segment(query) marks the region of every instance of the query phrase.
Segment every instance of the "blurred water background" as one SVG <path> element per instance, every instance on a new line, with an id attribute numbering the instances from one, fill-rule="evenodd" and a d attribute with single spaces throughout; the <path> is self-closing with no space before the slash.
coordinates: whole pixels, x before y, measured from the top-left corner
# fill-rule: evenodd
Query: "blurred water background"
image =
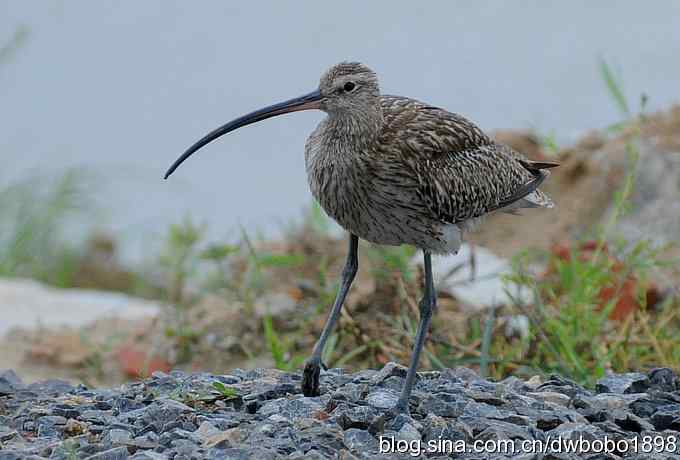
<path id="1" fill-rule="evenodd" d="M 520 4 L 509 2 L 338 2 L 189 2 L 4 1 L 0 2 L 0 43 L 10 42 L 19 33 L 21 44 L 0 66 L 0 183 L 35 174 L 59 174 L 70 167 L 83 167 L 93 183 L 101 212 L 83 227 L 109 230 L 123 243 L 123 254 L 127 260 L 139 260 L 160 233 L 187 214 L 210 224 L 212 236 L 237 237 L 240 227 L 272 236 L 312 201 L 306 183 L 303 156 L 304 140 L 323 114 L 309 112 L 277 118 L 240 130 L 208 147 L 182 166 L 169 182 L 162 181 L 164 171 L 186 147 L 214 127 L 253 109 L 314 90 L 321 72 L 340 60 L 362 60 L 379 73 L 383 92 L 415 97 L 464 114 L 486 129 L 527 128 L 565 143 L 584 131 L 617 122 L 620 114 L 612 103 L 597 72 L 598 57 L 605 57 L 622 76 L 627 99 L 637 101 L 642 92 L 649 94 L 649 110 L 664 108 L 677 99 L 680 76 L 680 2 L 657 1 L 641 9 L 637 1 L 539 1 Z"/>

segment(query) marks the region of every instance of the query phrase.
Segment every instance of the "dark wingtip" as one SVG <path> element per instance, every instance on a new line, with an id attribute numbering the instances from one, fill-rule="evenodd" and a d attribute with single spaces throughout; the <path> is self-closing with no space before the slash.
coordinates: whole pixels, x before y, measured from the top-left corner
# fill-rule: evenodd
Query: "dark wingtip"
<path id="1" fill-rule="evenodd" d="M 532 168 L 537 169 L 549 169 L 554 168 L 560 166 L 560 163 L 547 161 L 528 161 L 528 163 Z"/>
<path id="2" fill-rule="evenodd" d="M 501 209 L 525 197 L 537 189 L 549 175 L 549 172 L 538 169 L 530 169 L 530 171 L 535 178 L 521 187 L 512 195 L 508 198 L 502 201 L 491 210 Z"/>

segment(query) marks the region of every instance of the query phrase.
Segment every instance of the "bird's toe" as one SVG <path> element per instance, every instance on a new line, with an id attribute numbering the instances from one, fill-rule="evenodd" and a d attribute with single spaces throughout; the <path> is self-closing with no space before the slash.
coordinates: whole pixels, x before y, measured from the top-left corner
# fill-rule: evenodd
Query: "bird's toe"
<path id="1" fill-rule="evenodd" d="M 320 394 L 319 385 L 320 375 L 321 361 L 312 358 L 306 362 L 303 371 L 301 387 L 303 394 L 308 397 L 319 396 Z"/>

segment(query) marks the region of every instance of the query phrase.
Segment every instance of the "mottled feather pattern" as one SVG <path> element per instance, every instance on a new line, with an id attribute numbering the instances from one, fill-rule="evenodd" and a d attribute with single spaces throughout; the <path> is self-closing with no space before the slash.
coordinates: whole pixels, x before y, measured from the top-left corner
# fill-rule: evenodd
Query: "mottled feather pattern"
<path id="1" fill-rule="evenodd" d="M 403 97 L 383 96 L 382 105 L 385 122 L 379 142 L 380 150 L 398 152 L 394 161 L 404 162 L 419 180 L 421 200 L 429 206 L 435 216 L 443 222 L 457 223 L 486 214 L 499 208 L 498 204 L 503 202 L 522 186 L 532 181 L 535 177 L 522 163 L 526 158 L 504 145 L 495 143 L 470 121 L 459 115 Z"/>
<path id="2" fill-rule="evenodd" d="M 331 100 L 327 109 L 329 116 L 323 120 L 307 141 L 305 152 L 309 182 L 312 193 L 327 213 L 346 229 L 364 239 L 381 244 L 412 244 L 425 250 L 437 253 L 457 252 L 462 232 L 468 230 L 484 216 L 494 211 L 514 212 L 521 207 L 552 207 L 550 199 L 536 188 L 549 174 L 542 168 L 554 166 L 550 163 L 534 163 L 509 147 L 495 142 L 470 121 L 460 115 L 405 97 L 380 95 L 374 73 L 366 81 L 367 89 L 362 99 L 345 97 L 336 88 L 351 78 L 358 82 L 357 75 L 365 71 L 352 72 L 349 67 L 331 69 L 322 79 L 320 88 L 332 93 L 338 100 Z"/>

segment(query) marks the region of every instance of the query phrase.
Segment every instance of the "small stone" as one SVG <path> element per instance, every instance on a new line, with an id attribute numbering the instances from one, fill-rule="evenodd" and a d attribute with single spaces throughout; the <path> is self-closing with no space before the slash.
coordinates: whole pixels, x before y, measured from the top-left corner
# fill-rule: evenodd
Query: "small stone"
<path id="1" fill-rule="evenodd" d="M 627 432 L 634 432 L 639 433 L 643 431 L 653 431 L 655 427 L 653 424 L 641 418 L 634 414 L 622 411 L 618 411 L 614 413 L 613 418 L 614 423 Z"/>
<path id="2" fill-rule="evenodd" d="M 71 418 L 67 420 L 64 429 L 64 433 L 70 436 L 77 436 L 86 433 L 88 430 L 88 425 L 85 423 Z"/>
<path id="3" fill-rule="evenodd" d="M 647 418 L 657 411 L 659 407 L 661 407 L 667 404 L 667 401 L 660 400 L 656 399 L 652 399 L 648 397 L 644 397 L 632 402 L 629 406 L 633 413 L 638 416 L 643 418 Z"/>
<path id="4" fill-rule="evenodd" d="M 139 451 L 130 458 L 133 460 L 165 460 L 169 458 L 162 453 L 155 452 L 148 450 L 146 451 Z"/>
<path id="5" fill-rule="evenodd" d="M 362 399 L 368 393 L 367 389 L 367 385 L 363 384 L 358 384 L 351 382 L 349 382 L 341 387 L 335 390 L 331 396 L 331 401 L 347 401 L 353 403 L 355 403 Z"/>
<path id="6" fill-rule="evenodd" d="M 113 403 L 113 407 L 120 413 L 124 413 L 129 412 L 135 410 L 142 409 L 146 406 L 139 401 L 127 398 L 121 397 L 123 398 L 116 398 Z"/>
<path id="7" fill-rule="evenodd" d="M 478 402 L 481 402 L 495 406 L 501 406 L 505 404 L 505 400 L 497 395 L 486 392 L 473 390 L 469 390 L 465 392 L 466 396 Z"/>
<path id="8" fill-rule="evenodd" d="M 560 426 L 548 432 L 552 438 L 559 437 L 563 439 L 574 440 L 581 438 L 591 441 L 604 438 L 604 434 L 602 430 L 592 425 L 569 422 L 560 425 Z"/>
<path id="9" fill-rule="evenodd" d="M 0 425 L 0 442 L 7 442 L 13 439 L 18 436 L 18 432 L 6 426 Z"/>
<path id="10" fill-rule="evenodd" d="M 541 411 L 541 412 L 536 419 L 536 428 L 543 431 L 548 431 L 552 430 L 556 428 L 562 424 L 571 421 L 565 417 L 560 414 L 556 414 L 549 411 Z"/>
<path id="11" fill-rule="evenodd" d="M 660 410 L 651 416 L 650 421 L 653 425 L 655 429 L 661 431 L 669 429 L 671 430 L 680 431 L 680 413 L 676 412 L 672 412 L 664 411 Z"/>
<path id="12" fill-rule="evenodd" d="M 80 415 L 80 419 L 87 422 L 94 424 L 106 426 L 117 422 L 117 418 L 107 411 L 97 410 L 84 410 Z"/>
<path id="13" fill-rule="evenodd" d="M 45 416 L 38 419 L 38 437 L 46 437 L 57 436 L 59 430 L 58 426 L 62 426 L 66 424 L 66 418 L 59 416 Z"/>
<path id="14" fill-rule="evenodd" d="M 63 404 L 59 404 L 52 407 L 52 413 L 55 415 L 59 415 L 70 419 L 78 417 L 80 414 L 80 410 L 76 407 L 69 405 Z"/>
<path id="15" fill-rule="evenodd" d="M 41 418 L 42 421 L 46 421 L 54 425 L 64 425 L 67 423 L 67 419 L 65 417 L 57 415 L 50 415 Z"/>
<path id="16" fill-rule="evenodd" d="M 421 423 L 417 421 L 407 414 L 399 413 L 395 417 L 387 419 L 385 425 L 385 429 L 396 431 L 398 432 L 404 425 L 409 424 L 415 427 L 418 431 L 422 431 L 423 427 Z"/>
<path id="17" fill-rule="evenodd" d="M 127 442 L 127 445 L 130 446 L 136 447 L 140 449 L 153 449 L 159 446 L 159 437 L 155 432 L 150 432 L 142 435 L 138 436 L 131 440 Z"/>
<path id="18" fill-rule="evenodd" d="M 176 420 L 181 415 L 187 413 L 194 412 L 194 409 L 180 402 L 169 399 L 160 399 L 154 401 L 144 410 L 145 414 L 144 417 L 148 422 L 160 427 Z"/>
<path id="19" fill-rule="evenodd" d="M 370 385 L 380 385 L 384 381 L 390 377 L 396 376 L 397 377 L 405 378 L 407 374 L 408 369 L 404 366 L 400 364 L 393 362 L 389 362 L 384 365 L 382 369 L 370 379 Z"/>
<path id="20" fill-rule="evenodd" d="M 461 401 L 456 399 L 455 396 L 444 393 L 439 393 L 435 394 L 427 395 L 420 403 L 417 409 L 417 412 L 424 415 L 431 414 L 449 418 L 454 418 L 460 416 L 468 403 L 467 401 Z"/>
<path id="21" fill-rule="evenodd" d="M 55 396 L 60 394 L 67 393 L 74 391 L 75 387 L 70 383 L 66 381 L 58 379 L 51 379 L 47 380 L 33 383 L 27 386 L 27 389 L 33 392 L 40 394 L 47 394 Z"/>
<path id="22" fill-rule="evenodd" d="M 598 393 L 615 393 L 619 394 L 640 393 L 644 393 L 650 387 L 651 383 L 647 375 L 640 373 L 627 373 L 623 374 L 614 374 L 606 376 L 598 380 L 595 388 Z"/>
<path id="23" fill-rule="evenodd" d="M 231 447 L 237 444 L 241 441 L 242 437 L 241 429 L 237 428 L 231 428 L 233 429 L 226 430 L 207 437 L 204 443 L 205 446 L 209 448 L 214 447 Z"/>
<path id="24" fill-rule="evenodd" d="M 129 458 L 129 453 L 127 447 L 118 447 L 101 452 L 97 453 L 86 458 L 86 460 L 125 460 Z"/>
<path id="25" fill-rule="evenodd" d="M 671 392 L 680 390 L 680 380 L 677 375 L 672 369 L 666 368 L 654 368 L 647 374 L 650 382 L 650 388 L 656 390 L 667 392 Z"/>
<path id="26" fill-rule="evenodd" d="M 586 391 L 576 383 L 568 379 L 552 373 L 544 383 L 535 388 L 534 392 L 554 392 L 563 394 L 571 398 Z"/>
<path id="27" fill-rule="evenodd" d="M 352 375 L 352 379 L 351 382 L 356 384 L 360 384 L 370 382 L 373 377 L 379 372 L 373 369 L 364 369 Z"/>
<path id="28" fill-rule="evenodd" d="M 25 386 L 22 381 L 19 377 L 13 370 L 9 369 L 4 370 L 0 371 L 0 395 L 7 395 L 15 393 L 18 389 L 22 389 Z"/>
<path id="29" fill-rule="evenodd" d="M 308 452 L 313 449 L 317 450 L 323 456 L 320 458 L 336 458 L 338 452 L 345 448 L 343 440 L 343 432 L 338 428 L 331 426 L 325 426 L 318 424 L 309 428 L 301 430 L 298 434 L 298 448 L 304 452 Z"/>
<path id="30" fill-rule="evenodd" d="M 603 393 L 592 396 L 589 400 L 590 404 L 594 407 L 600 409 L 611 411 L 618 409 L 625 409 L 634 405 L 636 401 L 646 399 L 646 394 L 637 393 L 635 394 L 625 394 Z M 658 403 L 661 405 L 665 403 Z"/>
<path id="31" fill-rule="evenodd" d="M 173 429 L 166 431 L 160 435 L 159 440 L 159 444 L 166 446 L 173 446 L 176 444 L 173 442 L 180 440 L 188 440 L 197 445 L 201 444 L 204 440 L 202 438 L 193 432 L 181 429 L 182 428 L 173 428 Z"/>
<path id="32" fill-rule="evenodd" d="M 353 428 L 367 429 L 372 421 L 377 415 L 376 409 L 370 406 L 349 406 L 345 403 L 341 403 L 332 413 L 333 420 L 345 430 Z"/>
<path id="33" fill-rule="evenodd" d="M 477 419 L 466 417 L 461 419 L 472 428 L 475 441 L 495 441 L 503 439 L 526 440 L 534 439 L 529 429 L 510 423 L 494 420 Z"/>
<path id="34" fill-rule="evenodd" d="M 179 459 L 188 458 L 186 459 L 195 458 L 195 454 L 200 446 L 188 439 L 178 439 L 171 442 L 172 450 L 177 453 L 174 458 Z"/>
<path id="35" fill-rule="evenodd" d="M 421 434 L 416 428 L 416 427 L 410 424 L 404 424 L 398 432 L 396 438 L 407 442 L 416 441 L 421 439 Z"/>
<path id="36" fill-rule="evenodd" d="M 494 417 L 494 419 L 521 426 L 531 426 L 534 422 L 530 417 L 513 413 L 502 411 L 498 416 Z"/>
<path id="37" fill-rule="evenodd" d="M 466 442 L 472 440 L 472 431 L 467 425 L 461 422 L 448 422 L 442 417 L 429 413 L 423 422 L 423 439 L 425 442 L 445 439 L 453 441 L 462 440 Z"/>
<path id="38" fill-rule="evenodd" d="M 274 414 L 278 414 L 291 420 L 299 418 L 311 418 L 317 413 L 325 408 L 325 405 L 320 398 L 309 398 L 301 396 L 296 396 L 292 399 L 286 398 L 279 398 L 266 402 L 257 412 L 260 416 L 267 417 Z"/>
<path id="39" fill-rule="evenodd" d="M 466 417 L 487 418 L 492 418 L 496 419 L 501 417 L 502 413 L 494 406 L 488 404 L 471 401 L 466 403 L 464 407 L 461 415 Z"/>
<path id="40" fill-rule="evenodd" d="M 132 435 L 129 431 L 120 429 L 115 429 L 115 428 L 108 431 L 104 437 L 104 442 L 107 442 L 113 445 L 119 445 L 128 443 L 131 439 Z"/>
<path id="41" fill-rule="evenodd" d="M 363 453 L 377 450 L 377 440 L 368 432 L 364 430 L 355 428 L 349 428 L 343 432 L 343 439 L 345 446 L 352 451 Z"/>
<path id="42" fill-rule="evenodd" d="M 304 430 L 315 427 L 318 427 L 320 423 L 317 419 L 311 418 L 299 418 L 294 421 L 293 426 L 298 430 Z"/>
<path id="43" fill-rule="evenodd" d="M 279 414 L 274 414 L 270 416 L 269 415 L 268 419 L 270 422 L 275 423 L 289 422 L 289 419 Z"/>
<path id="44" fill-rule="evenodd" d="M 236 384 L 240 382 L 241 382 L 241 378 L 238 377 L 233 375 L 216 375 L 215 379 L 226 385 Z"/>
<path id="45" fill-rule="evenodd" d="M 451 369 L 447 369 L 443 370 L 441 374 L 441 378 L 459 382 L 463 382 L 467 384 L 477 381 L 481 380 L 481 378 L 476 372 L 471 369 L 464 367 L 458 367 Z"/>
<path id="46" fill-rule="evenodd" d="M 217 434 L 221 431 L 210 422 L 204 421 L 199 426 L 195 433 L 204 440 L 212 436 Z"/>
<path id="47" fill-rule="evenodd" d="M 255 433 L 265 435 L 263 436 L 272 437 L 277 432 L 277 428 L 272 424 L 268 424 L 266 423 L 264 424 L 258 425 L 254 430 Z"/>
<path id="48" fill-rule="evenodd" d="M 539 375 L 535 375 L 530 378 L 530 379 L 526 381 L 526 385 L 533 388 L 537 388 L 539 386 L 543 383 L 543 378 Z"/>
<path id="49" fill-rule="evenodd" d="M 378 409 L 389 409 L 394 408 L 398 400 L 398 396 L 394 392 L 385 390 L 377 390 L 370 393 L 366 399 L 367 403 L 372 406 Z"/>
<path id="50" fill-rule="evenodd" d="M 539 391 L 535 392 L 527 393 L 527 395 L 541 401 L 548 402 L 562 406 L 568 407 L 571 398 L 564 394 L 556 392 L 550 391 Z"/>
<path id="51" fill-rule="evenodd" d="M 384 388 L 392 390 L 399 393 L 402 389 L 404 384 L 405 378 L 400 377 L 396 376 L 391 376 L 384 380 L 381 385 Z M 411 394 L 413 395 L 415 393 L 415 392 Z"/>

